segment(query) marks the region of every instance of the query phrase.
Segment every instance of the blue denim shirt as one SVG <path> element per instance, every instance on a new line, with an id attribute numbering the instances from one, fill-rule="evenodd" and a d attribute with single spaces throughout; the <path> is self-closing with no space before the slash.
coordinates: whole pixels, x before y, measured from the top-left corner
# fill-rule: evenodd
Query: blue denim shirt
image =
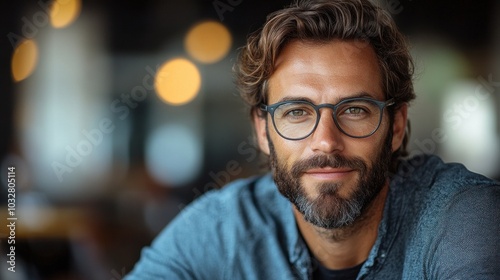
<path id="1" fill-rule="evenodd" d="M 470 171 L 459 164 L 445 164 L 436 156 L 420 156 L 401 163 L 398 173 L 391 176 L 390 189 L 376 241 L 357 279 L 500 279 L 500 184 Z M 184 209 L 142 253 L 141 259 L 125 279 L 311 279 L 313 268 L 308 249 L 297 228 L 290 202 L 279 193 L 270 175 L 232 182 L 221 190 L 208 193 Z"/>

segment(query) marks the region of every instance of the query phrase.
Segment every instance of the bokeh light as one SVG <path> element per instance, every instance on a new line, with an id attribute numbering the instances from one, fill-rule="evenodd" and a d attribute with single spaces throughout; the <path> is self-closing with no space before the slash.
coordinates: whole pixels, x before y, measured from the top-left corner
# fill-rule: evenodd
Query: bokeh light
<path id="1" fill-rule="evenodd" d="M 81 11 L 81 0 L 54 0 L 51 6 L 50 13 L 50 19 L 51 23 L 54 28 L 63 28 L 69 25 L 76 20 L 79 15 Z"/>
<path id="2" fill-rule="evenodd" d="M 444 93 L 444 98 L 441 111 L 444 112 L 441 119 L 441 126 L 446 137 L 441 152 L 442 158 L 446 161 L 463 163 L 470 170 L 484 174 L 490 177 L 495 176 L 498 171 L 498 167 L 500 163 L 500 150 L 498 144 L 500 140 L 496 132 L 498 117 L 493 100 L 494 98 L 493 92 L 489 92 L 485 87 L 478 86 L 477 81 L 471 80 L 463 80 L 450 85 Z"/>
<path id="3" fill-rule="evenodd" d="M 195 25 L 188 33 L 185 39 L 185 46 L 188 53 L 195 59 L 203 63 L 214 63 L 220 60 L 226 56 L 230 49 L 232 41 L 231 35 L 227 28 L 220 23 L 213 21 L 207 21 Z"/>
<path id="4" fill-rule="evenodd" d="M 176 187 L 189 182 L 197 177 L 201 169 L 202 159 L 202 145 L 199 139 L 193 131 L 186 126 L 178 125 L 166 125 L 154 130 L 147 139 L 146 148 L 146 164 L 148 172 L 159 182 L 172 187 Z"/>
<path id="5" fill-rule="evenodd" d="M 199 91 L 201 86 L 201 76 L 199 71 L 195 65 L 187 59 L 179 58 L 168 61 L 160 67 L 155 78 L 155 88 L 157 93 L 162 100 L 173 105 L 182 105 L 189 102 L 195 98 Z"/>
<path id="6" fill-rule="evenodd" d="M 18 45 L 14 51 L 12 58 L 11 67 L 13 78 L 16 82 L 26 79 L 34 70 L 38 61 L 38 49 L 37 45 L 34 40 L 29 39 L 22 42 Z"/>

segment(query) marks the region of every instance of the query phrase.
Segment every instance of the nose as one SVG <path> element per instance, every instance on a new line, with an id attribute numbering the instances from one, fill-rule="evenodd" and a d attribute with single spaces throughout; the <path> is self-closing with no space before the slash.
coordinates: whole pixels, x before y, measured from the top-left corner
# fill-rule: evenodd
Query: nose
<path id="1" fill-rule="evenodd" d="M 320 111 L 321 116 L 318 124 L 315 130 L 311 136 L 311 142 L 310 146 L 313 151 L 328 154 L 330 154 L 342 151 L 344 149 L 343 138 L 344 138 L 342 132 L 339 130 L 334 121 L 332 110 L 326 108 Z"/>

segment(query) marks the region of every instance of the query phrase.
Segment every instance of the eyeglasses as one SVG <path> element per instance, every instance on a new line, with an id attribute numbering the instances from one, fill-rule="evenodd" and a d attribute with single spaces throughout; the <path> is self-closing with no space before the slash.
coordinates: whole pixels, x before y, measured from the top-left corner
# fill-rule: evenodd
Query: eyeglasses
<path id="1" fill-rule="evenodd" d="M 317 105 L 307 101 L 286 101 L 280 102 L 270 105 L 261 104 L 260 109 L 271 114 L 274 127 L 280 136 L 289 140 L 301 140 L 306 138 L 314 132 L 318 125 L 320 118 L 320 109 L 325 108 L 329 108 L 333 110 L 333 119 L 338 129 L 345 134 L 354 138 L 364 138 L 374 134 L 381 124 L 384 108 L 395 104 L 392 98 L 384 102 L 368 98 L 360 97 L 358 98 L 351 98 L 343 100 L 335 105 L 326 103 Z"/>

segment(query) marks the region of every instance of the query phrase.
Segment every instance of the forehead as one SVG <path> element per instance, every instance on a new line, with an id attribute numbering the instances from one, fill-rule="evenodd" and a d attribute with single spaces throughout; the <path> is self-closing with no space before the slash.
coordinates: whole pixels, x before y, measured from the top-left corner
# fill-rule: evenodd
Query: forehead
<path id="1" fill-rule="evenodd" d="M 375 99 L 384 100 L 384 96 L 381 84 L 381 74 L 377 57 L 371 45 L 366 42 L 350 40 L 333 40 L 325 43 L 297 41 L 288 43 L 277 58 L 274 71 L 269 80 L 268 89 L 268 99 L 270 104 L 277 102 L 285 98 L 297 98 L 308 99 L 316 103 L 335 103 L 345 98 L 367 94 Z"/>

